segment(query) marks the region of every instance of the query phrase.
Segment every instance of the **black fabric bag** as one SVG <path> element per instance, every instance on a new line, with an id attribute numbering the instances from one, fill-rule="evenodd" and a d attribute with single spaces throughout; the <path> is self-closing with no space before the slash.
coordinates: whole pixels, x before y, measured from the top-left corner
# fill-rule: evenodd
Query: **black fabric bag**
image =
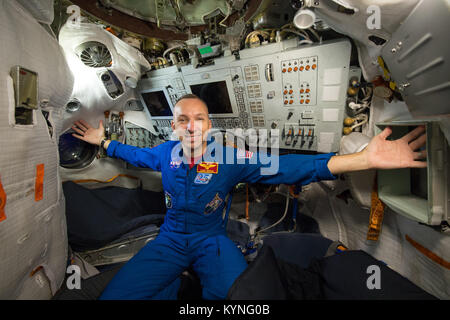
<path id="1" fill-rule="evenodd" d="M 162 225 L 166 211 L 164 192 L 155 192 L 139 189 L 130 189 L 118 187 L 108 187 L 96 189 L 88 189 L 73 182 L 64 182 L 63 189 L 66 201 L 66 213 L 69 244 L 75 252 L 80 252 L 100 248 L 128 233 L 148 225 Z"/>
<path id="2" fill-rule="evenodd" d="M 229 290 L 227 295 L 227 299 L 232 300 L 280 300 L 287 299 L 288 296 L 287 287 L 279 268 L 272 248 L 268 246 L 263 246 L 260 250 L 257 257 L 235 281 Z"/>
<path id="3" fill-rule="evenodd" d="M 228 293 L 227 299 L 234 300 L 271 300 L 284 299 L 307 300 L 428 300 L 436 298 L 426 292 L 382 262 L 363 251 L 338 251 L 328 257 L 329 251 L 326 247 L 332 248 L 335 244 L 330 240 L 317 235 L 297 234 L 276 234 L 264 238 L 264 244 L 256 258 L 242 274 L 234 282 Z M 374 281 L 372 277 L 376 277 L 374 269 L 378 271 L 379 288 L 374 287 Z"/>
<path id="4" fill-rule="evenodd" d="M 321 287 L 323 291 L 324 299 L 331 300 L 431 300 L 436 298 L 423 290 L 409 280 L 390 268 L 385 264 L 363 251 L 360 250 L 356 251 L 346 251 L 321 259 L 315 260 L 308 269 L 312 272 L 320 276 Z M 379 288 L 374 287 L 376 274 L 378 271 L 373 271 L 377 266 L 379 269 Z"/>

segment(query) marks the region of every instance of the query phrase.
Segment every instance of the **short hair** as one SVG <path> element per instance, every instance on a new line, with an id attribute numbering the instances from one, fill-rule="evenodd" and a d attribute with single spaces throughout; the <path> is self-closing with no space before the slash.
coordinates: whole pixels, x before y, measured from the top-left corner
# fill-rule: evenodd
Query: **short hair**
<path id="1" fill-rule="evenodd" d="M 209 114 L 209 111 L 207 103 L 202 99 L 198 96 L 194 94 L 190 93 L 191 94 L 186 94 L 181 97 L 176 101 L 175 105 L 182 100 L 187 99 L 195 99 L 199 100 L 205 105 L 208 112 Z"/>

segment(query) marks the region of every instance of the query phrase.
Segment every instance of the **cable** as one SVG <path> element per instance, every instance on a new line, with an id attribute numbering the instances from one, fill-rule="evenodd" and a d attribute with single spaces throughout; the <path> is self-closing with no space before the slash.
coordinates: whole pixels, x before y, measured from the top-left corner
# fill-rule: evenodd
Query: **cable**
<path id="1" fill-rule="evenodd" d="M 86 179 L 74 180 L 71 182 L 78 183 L 94 182 L 101 183 L 107 183 L 111 182 L 117 178 L 120 177 L 125 177 L 133 179 L 139 180 L 139 178 L 129 175 L 125 174 L 118 174 L 113 177 L 105 181 L 103 181 L 95 179 Z"/>
<path id="2" fill-rule="evenodd" d="M 284 34 L 287 33 L 292 33 L 302 37 L 306 40 L 312 41 L 307 33 L 301 30 L 286 29 L 282 29 L 280 33 L 280 34 L 283 39 Z"/>
<path id="3" fill-rule="evenodd" d="M 250 32 L 246 37 L 245 41 L 245 45 L 248 45 L 249 43 L 250 38 L 254 36 L 254 35 L 258 36 L 258 35 L 262 37 L 264 42 L 265 39 L 270 39 L 270 33 L 266 31 L 262 30 L 257 30 Z"/>
<path id="4" fill-rule="evenodd" d="M 249 221 L 249 204 L 248 187 L 248 182 L 246 185 L 246 197 L 245 214 L 246 220 Z"/>
<path id="5" fill-rule="evenodd" d="M 316 31 L 312 28 L 308 28 L 307 30 L 311 32 L 317 39 L 320 43 L 321 41 L 321 39 Z"/>
<path id="6" fill-rule="evenodd" d="M 232 8 L 230 4 L 230 1 L 226 1 L 227 7 L 227 13 L 225 18 L 221 21 L 219 23 L 220 26 L 227 28 L 227 25 L 224 25 L 223 22 L 229 18 L 227 17 L 229 17 L 232 10 Z"/>
<path id="7" fill-rule="evenodd" d="M 195 54 L 195 52 L 185 44 L 181 44 L 181 45 L 174 46 L 165 50 L 162 56 L 165 60 L 167 58 L 165 57 L 167 53 L 175 49 L 183 49 L 189 52 L 190 50 L 190 53 Z"/>
<path id="8" fill-rule="evenodd" d="M 351 127 L 352 132 L 355 128 L 356 128 L 363 125 L 364 124 L 368 122 L 368 116 L 365 114 L 359 114 L 356 118 L 356 120 L 361 120 L 363 121 L 359 122 Z"/>
<path id="9" fill-rule="evenodd" d="M 311 44 L 314 42 L 310 40 L 302 40 L 298 42 L 299 45 L 306 44 Z"/>
<path id="10" fill-rule="evenodd" d="M 290 196 L 289 198 L 289 187 L 286 193 L 286 199 L 285 210 L 282 217 L 275 223 L 272 225 L 268 227 L 263 229 L 256 232 L 254 236 L 255 237 L 260 233 L 267 230 L 272 228 L 279 224 L 282 220 L 283 221 L 286 216 L 288 209 Z"/>

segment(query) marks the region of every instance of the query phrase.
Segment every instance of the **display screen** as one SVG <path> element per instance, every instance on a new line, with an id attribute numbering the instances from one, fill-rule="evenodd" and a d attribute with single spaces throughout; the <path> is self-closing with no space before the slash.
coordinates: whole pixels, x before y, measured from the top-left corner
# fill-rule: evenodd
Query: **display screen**
<path id="1" fill-rule="evenodd" d="M 213 82 L 195 85 L 190 86 L 192 93 L 196 95 L 205 101 L 208 107 L 210 114 L 228 114 L 233 112 L 228 93 L 227 86 L 225 81 L 221 81 L 217 82 Z"/>
<path id="2" fill-rule="evenodd" d="M 151 116 L 171 116 L 173 115 L 168 102 L 163 91 L 156 91 L 152 92 L 141 93 L 146 106 Z"/>

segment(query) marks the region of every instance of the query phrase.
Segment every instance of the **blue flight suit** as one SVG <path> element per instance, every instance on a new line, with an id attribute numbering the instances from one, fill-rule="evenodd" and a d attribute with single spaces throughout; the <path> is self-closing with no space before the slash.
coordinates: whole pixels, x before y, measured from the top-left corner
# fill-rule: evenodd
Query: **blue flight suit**
<path id="1" fill-rule="evenodd" d="M 214 141 L 208 144 L 202 159 L 191 169 L 182 154 L 181 142 L 177 141 L 170 141 L 151 148 L 139 148 L 112 141 L 107 150 L 108 156 L 122 159 L 137 167 L 148 167 L 162 172 L 162 182 L 166 197 L 167 212 L 158 236 L 144 247 L 129 261 L 122 268 L 108 285 L 100 299 L 176 299 L 180 281 L 179 275 L 191 265 L 199 277 L 203 290 L 203 299 L 224 299 L 233 282 L 246 268 L 247 264 L 241 252 L 226 235 L 226 219 L 223 215 L 227 195 L 238 182 L 276 184 L 293 184 L 304 185 L 321 180 L 332 180 L 337 178 L 329 172 L 327 164 L 333 153 L 314 155 L 299 155 L 293 154 L 278 156 L 279 168 L 273 167 L 270 175 L 262 175 L 260 170 L 270 168 L 270 156 L 260 153 L 246 153 L 242 150 L 222 146 Z M 212 168 L 204 167 L 205 162 L 212 164 Z"/>

